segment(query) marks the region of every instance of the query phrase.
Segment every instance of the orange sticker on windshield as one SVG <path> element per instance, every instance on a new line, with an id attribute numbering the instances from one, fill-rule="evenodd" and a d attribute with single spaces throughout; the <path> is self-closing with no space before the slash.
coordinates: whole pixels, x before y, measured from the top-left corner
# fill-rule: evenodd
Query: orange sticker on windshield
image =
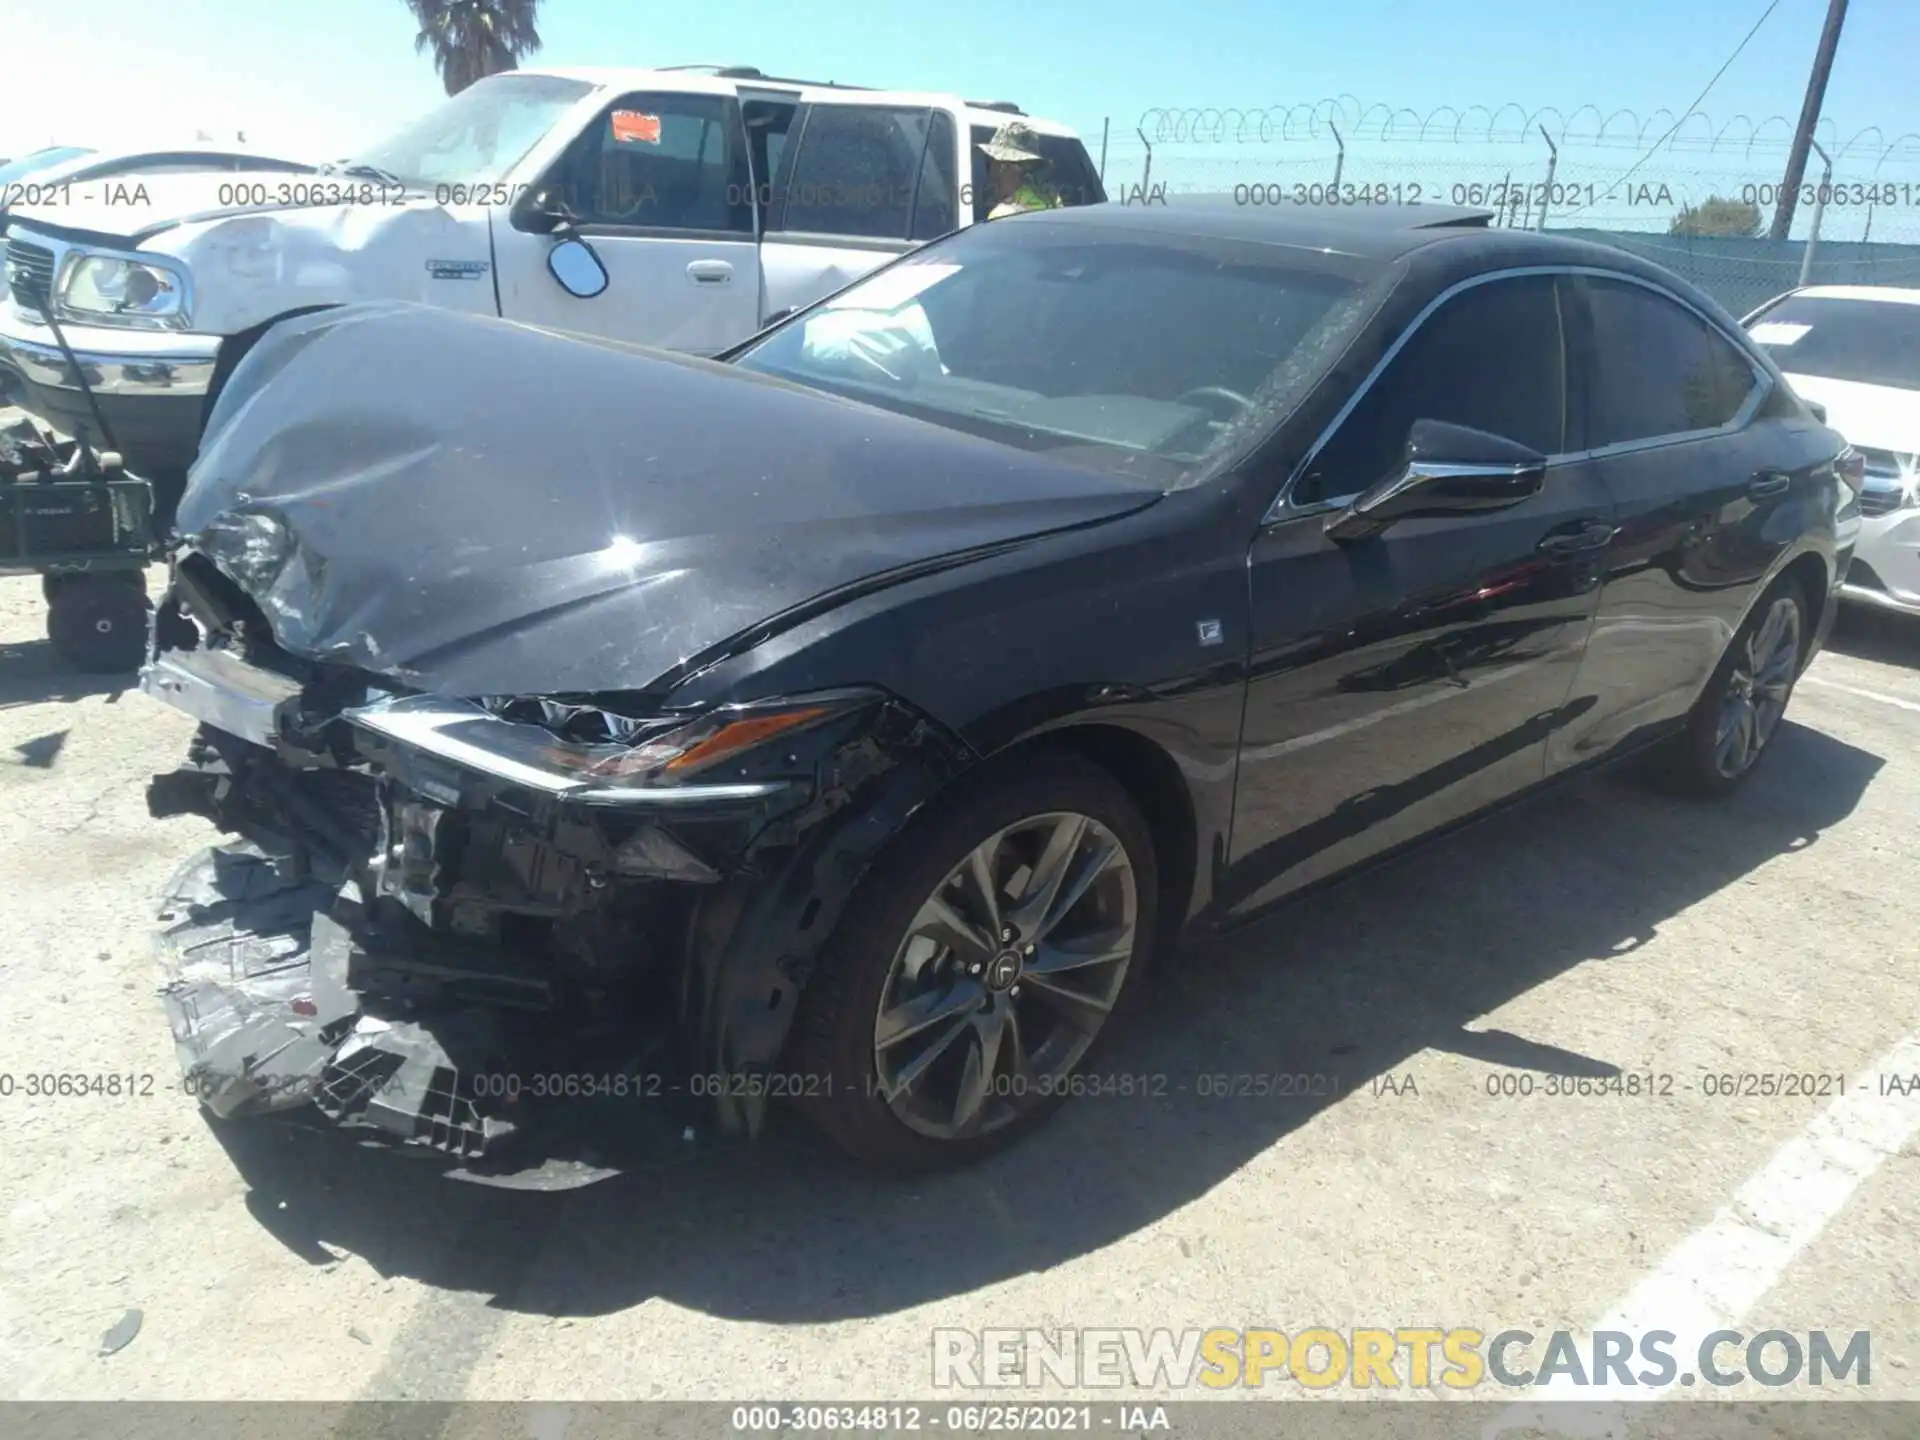
<path id="1" fill-rule="evenodd" d="M 660 145 L 661 141 L 661 121 L 660 116 L 641 112 L 618 110 L 611 113 L 612 137 L 615 143 Z"/>

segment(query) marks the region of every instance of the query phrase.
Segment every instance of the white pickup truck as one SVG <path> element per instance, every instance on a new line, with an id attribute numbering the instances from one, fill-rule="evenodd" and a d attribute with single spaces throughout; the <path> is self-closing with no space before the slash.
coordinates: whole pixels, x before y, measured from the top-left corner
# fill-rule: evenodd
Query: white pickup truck
<path id="1" fill-rule="evenodd" d="M 268 325 L 289 315 L 359 300 L 405 299 L 690 353 L 719 353 L 783 312 L 818 299 L 919 243 L 985 218 L 994 203 L 982 146 L 1015 117 L 1061 203 L 1098 203 L 1106 197 L 1085 148 L 1070 130 L 999 102 L 776 79 L 747 67 L 517 71 L 481 80 L 364 155 L 313 174 L 174 177 L 150 187 L 79 187 L 14 209 L 6 250 L 7 299 L 0 307 L 0 363 L 19 373 L 26 407 L 66 433 L 94 438 L 98 428 L 46 315 L 49 305 L 129 469 L 154 481 L 168 513 L 220 383 Z M 601 264 L 584 285 L 560 262 L 582 258 L 571 238 L 585 239 Z"/>

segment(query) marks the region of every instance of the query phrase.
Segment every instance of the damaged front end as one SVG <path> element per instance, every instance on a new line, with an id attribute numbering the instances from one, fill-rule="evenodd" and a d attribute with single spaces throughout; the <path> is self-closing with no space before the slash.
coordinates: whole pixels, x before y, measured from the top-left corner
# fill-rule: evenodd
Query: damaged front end
<path id="1" fill-rule="evenodd" d="M 686 713 L 642 693 L 458 699 L 410 691 L 375 673 L 307 660 L 279 648 L 254 602 L 204 556 L 188 549 L 177 560 L 142 689 L 201 723 L 184 765 L 151 781 L 148 807 L 156 817 L 196 813 L 238 838 L 195 856 L 170 883 L 162 904 L 163 997 L 189 1087 L 221 1117 L 289 1111 L 453 1158 L 471 1178 L 536 1171 L 553 1184 L 581 1183 L 618 1170 L 622 1141 L 641 1131 L 680 1136 L 692 1107 L 734 1133 L 758 1130 L 802 986 L 844 903 L 878 847 L 969 758 L 959 741 L 887 694 L 862 688 Z"/>

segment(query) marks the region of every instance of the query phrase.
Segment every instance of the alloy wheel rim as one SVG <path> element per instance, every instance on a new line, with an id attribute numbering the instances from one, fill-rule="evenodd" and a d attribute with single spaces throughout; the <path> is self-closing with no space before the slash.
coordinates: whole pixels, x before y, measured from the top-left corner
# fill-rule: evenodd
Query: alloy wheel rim
<path id="1" fill-rule="evenodd" d="M 1770 739 L 1784 713 L 1799 660 L 1801 619 L 1799 607 L 1791 598 L 1783 596 L 1774 601 L 1759 624 L 1754 627 L 1728 678 L 1716 731 L 1714 759 L 1720 775 L 1731 779 L 1751 768 Z"/>
<path id="2" fill-rule="evenodd" d="M 1115 834 L 1098 820 L 1073 812 L 1048 812 L 1001 829 L 971 850 L 920 905 L 892 959 L 874 1021 L 874 1055 L 877 1090 L 896 1118 L 919 1134 L 943 1141 L 988 1134 L 1010 1123 L 1061 1085 L 1101 1031 L 1122 990 L 1132 960 L 1138 925 L 1137 883 L 1132 863 Z"/>

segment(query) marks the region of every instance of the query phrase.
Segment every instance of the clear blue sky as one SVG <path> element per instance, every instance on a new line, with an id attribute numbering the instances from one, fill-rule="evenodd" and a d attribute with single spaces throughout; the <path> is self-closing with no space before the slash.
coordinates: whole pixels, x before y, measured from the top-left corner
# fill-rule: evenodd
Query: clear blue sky
<path id="1" fill-rule="evenodd" d="M 1265 108 L 1343 95 L 1394 107 L 1501 106 L 1682 111 L 1765 9 L 1765 0 L 1350 0 L 1308 4 L 1253 0 L 982 0 L 950 6 L 713 0 L 678 6 L 619 0 L 543 0 L 539 24 L 547 43 L 531 64 L 747 63 L 780 73 L 1007 98 L 1097 136 L 1102 118 L 1112 116 L 1116 145 L 1149 107 Z M 0 155 L 56 141 L 93 143 L 247 128 L 253 141 L 338 155 L 362 144 L 440 98 L 428 60 L 412 51 L 413 23 L 400 0 L 13 0 L 0 34 L 7 82 L 0 108 Z M 1889 139 L 1920 130 L 1920 0 L 1853 0 L 1826 107 L 1841 134 L 1878 125 Z M 1784 0 L 1701 108 L 1715 118 L 1797 114 L 1827 0 Z M 1920 164 L 1920 132 L 1908 144 Z"/>

